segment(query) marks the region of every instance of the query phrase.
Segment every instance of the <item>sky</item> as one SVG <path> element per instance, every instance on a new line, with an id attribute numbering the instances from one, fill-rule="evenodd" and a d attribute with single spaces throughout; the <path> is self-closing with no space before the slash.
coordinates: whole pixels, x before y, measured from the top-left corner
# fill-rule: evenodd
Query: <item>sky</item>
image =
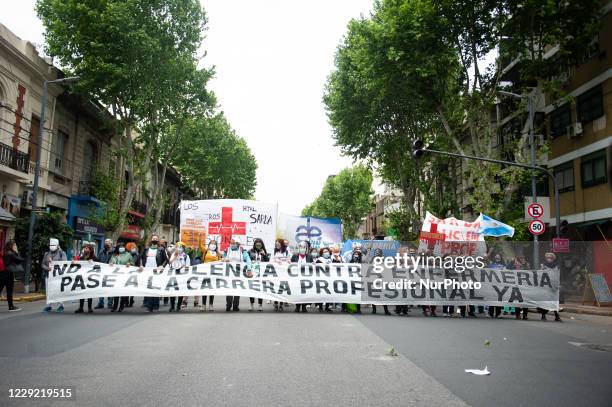
<path id="1" fill-rule="evenodd" d="M 334 54 L 350 20 L 370 12 L 373 0 L 200 0 L 209 18 L 202 51 L 207 51 L 201 62 L 205 66 L 215 66 L 216 75 L 210 86 L 217 96 L 221 108 L 238 135 L 246 140 L 258 163 L 256 200 L 279 203 L 279 212 L 297 214 L 319 194 L 328 176 L 352 165 L 350 158 L 341 156 L 339 148 L 335 147 L 322 100 L 326 78 L 333 68 Z M 35 0 L 1 0 L 0 22 L 21 38 L 37 44 L 44 44 L 43 27 L 34 10 Z"/>

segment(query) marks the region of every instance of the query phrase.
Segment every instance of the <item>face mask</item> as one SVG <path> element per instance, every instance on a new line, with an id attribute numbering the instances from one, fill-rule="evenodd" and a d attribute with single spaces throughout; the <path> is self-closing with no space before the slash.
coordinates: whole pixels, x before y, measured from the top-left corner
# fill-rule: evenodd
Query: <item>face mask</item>
<path id="1" fill-rule="evenodd" d="M 316 257 L 318 257 L 318 253 L 317 252 L 313 252 L 312 251 L 311 256 Z"/>
<path id="2" fill-rule="evenodd" d="M 56 245 L 50 245 L 49 247 L 50 251 L 55 252 L 58 248 L 58 246 Z"/>
<path id="3" fill-rule="evenodd" d="M 183 253 L 184 251 L 185 250 L 181 247 L 179 247 L 178 250 L 179 253 Z"/>
<path id="4" fill-rule="evenodd" d="M 134 249 L 130 251 L 131 254 L 135 254 L 138 252 L 136 251 L 138 250 Z"/>
<path id="5" fill-rule="evenodd" d="M 304 248 L 300 248 L 299 251 L 300 254 L 304 254 L 306 253 L 306 249 Z"/>
<path id="6" fill-rule="evenodd" d="M 262 248 L 261 243 L 260 245 L 259 243 L 255 245 L 255 248 L 259 250 L 260 249 Z"/>
<path id="7" fill-rule="evenodd" d="M 210 245 L 210 250 L 212 251 L 216 251 L 217 247 L 216 245 Z"/>
<path id="8" fill-rule="evenodd" d="M 327 259 L 331 257 L 330 253 L 328 252 L 324 252 L 323 255 L 323 257 Z"/>
<path id="9" fill-rule="evenodd" d="M 230 246 L 232 250 L 235 250 L 239 247 L 238 246 L 237 244 L 231 244 L 231 246 Z"/>
<path id="10" fill-rule="evenodd" d="M 119 253 L 123 253 L 125 252 L 125 248 L 123 247 L 121 247 L 118 249 Z"/>

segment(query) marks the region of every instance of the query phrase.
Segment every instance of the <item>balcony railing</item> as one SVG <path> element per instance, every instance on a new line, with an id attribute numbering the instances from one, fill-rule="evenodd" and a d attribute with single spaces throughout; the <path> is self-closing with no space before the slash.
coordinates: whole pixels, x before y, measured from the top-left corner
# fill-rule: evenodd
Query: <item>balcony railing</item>
<path id="1" fill-rule="evenodd" d="M 24 173 L 28 173 L 29 158 L 28 154 L 14 149 L 10 146 L 0 142 L 0 164 Z"/>

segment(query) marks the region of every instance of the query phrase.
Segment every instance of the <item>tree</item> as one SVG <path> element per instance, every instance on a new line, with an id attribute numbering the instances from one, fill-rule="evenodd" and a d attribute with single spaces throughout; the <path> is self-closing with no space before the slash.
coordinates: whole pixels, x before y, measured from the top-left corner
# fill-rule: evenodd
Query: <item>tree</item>
<path id="1" fill-rule="evenodd" d="M 44 255 L 49 249 L 49 242 L 50 238 L 57 238 L 61 247 L 65 250 L 68 246 L 73 235 L 73 231 L 67 223 L 61 212 L 47 212 L 37 215 L 34 231 L 34 236 L 31 255 L 32 265 L 32 272 L 36 286 L 35 290 L 38 291 L 42 278 L 41 262 Z M 29 226 L 29 218 L 23 217 L 17 220 L 15 231 L 15 240 L 18 246 L 22 251 L 27 247 L 27 243 Z"/>
<path id="2" fill-rule="evenodd" d="M 201 43 L 203 29 L 206 21 L 204 12 L 196 0 L 109 0 L 101 2 L 86 2 L 55 0 L 38 0 L 36 9 L 46 29 L 45 35 L 48 55 L 57 57 L 64 67 L 80 77 L 76 89 L 102 102 L 119 121 L 114 133 L 126 135 L 119 138 L 118 152 L 123 154 L 119 170 L 120 180 L 125 172 L 128 178 L 121 195 L 117 233 L 123 229 L 126 216 L 136 192 L 141 186 L 148 169 L 153 155 L 169 116 L 175 112 L 176 102 L 197 63 L 196 53 Z M 138 135 L 133 132 L 133 128 L 140 128 Z"/>
<path id="3" fill-rule="evenodd" d="M 218 199 L 223 198 L 246 199 L 252 198 L 256 188 L 256 177 L 257 163 L 245 140 L 238 136 L 228 123 L 222 112 L 210 118 L 198 117 L 191 117 L 184 124 L 182 130 L 185 142 L 178 144 L 169 157 L 169 163 L 178 170 L 184 183 L 201 199 Z"/>
<path id="4" fill-rule="evenodd" d="M 432 3 L 423 1 L 382 1 L 376 3 L 372 16 L 349 22 L 348 32 L 338 49 L 335 62 L 337 68 L 329 75 L 324 100 L 336 143 L 344 153 L 356 159 L 366 160 L 374 166 L 386 183 L 402 190 L 404 223 L 410 224 L 419 219 L 419 196 L 432 194 L 432 180 L 421 177 L 421 171 L 427 164 L 414 162 L 411 153 L 411 144 L 418 138 L 438 140 L 437 135 L 443 131 L 437 116 L 441 97 L 451 99 L 454 83 L 460 72 L 456 56 L 442 33 L 446 28 Z M 436 157 L 427 157 L 434 162 L 448 163 Z M 454 202 L 446 202 L 448 208 Z M 430 176 L 437 175 L 429 171 Z"/>
<path id="5" fill-rule="evenodd" d="M 371 172 L 366 166 L 358 165 L 343 170 L 336 176 L 328 178 L 320 194 L 313 203 L 305 207 L 302 212 L 302 216 L 326 217 L 341 218 L 343 225 L 343 234 L 345 239 L 356 237 L 356 232 L 363 218 L 371 210 L 371 197 L 373 193 L 372 185 L 373 177 Z"/>

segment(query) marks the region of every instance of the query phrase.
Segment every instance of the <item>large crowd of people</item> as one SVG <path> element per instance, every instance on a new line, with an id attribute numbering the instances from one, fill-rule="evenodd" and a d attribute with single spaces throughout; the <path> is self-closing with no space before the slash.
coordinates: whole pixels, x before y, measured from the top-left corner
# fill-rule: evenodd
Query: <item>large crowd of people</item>
<path id="1" fill-rule="evenodd" d="M 169 267 L 176 269 L 203 263 L 223 261 L 245 263 L 251 275 L 259 275 L 260 263 L 270 262 L 283 263 L 368 263 L 383 255 L 382 249 L 366 250 L 358 243 L 353 244 L 351 250 L 342 253 L 339 244 L 314 249 L 307 240 L 299 243 L 294 253 L 285 239 L 277 239 L 272 249 L 268 251 L 262 239 L 255 239 L 251 248 L 245 248 L 237 238 L 232 238 L 227 249 L 223 252 L 215 240 L 211 240 L 204 248 L 191 250 L 181 242 L 169 244 L 155 233 L 141 251 L 135 243 L 114 242 L 110 239 L 105 240 L 103 250 L 96 255 L 96 246 L 92 243 L 84 243 L 81 251 L 72 260 L 87 260 L 110 264 L 144 267 Z M 13 284 L 16 274 L 23 269 L 24 258 L 20 256 L 16 243 L 9 240 L 4 249 L 4 255 L 0 257 L 0 293 L 6 287 L 9 311 L 17 311 L 22 309 L 13 305 Z M 441 313 L 446 317 L 476 318 L 478 314 L 492 318 L 499 318 L 503 315 L 512 315 L 517 319 L 528 320 L 528 308 L 488 306 L 464 306 L 444 305 Z M 134 297 L 99 297 L 79 300 L 79 306 L 74 313 L 92 313 L 107 307 L 112 312 L 122 312 L 127 308 L 132 308 L 135 303 Z M 189 306 L 189 297 L 143 297 L 142 306 L 149 312 L 159 311 L 161 306 L 168 307 L 168 312 L 179 312 Z M 528 270 L 532 267 L 522 254 L 506 262 L 500 252 L 492 252 L 487 255 L 488 268 L 512 270 Z M 294 304 L 294 312 L 308 312 L 309 308 L 321 312 L 345 312 L 362 313 L 360 304 L 317 303 L 313 304 Z M 44 274 L 48 274 L 51 261 L 67 261 L 66 252 L 62 250 L 57 239 L 52 238 L 49 242 L 49 250 L 44 254 L 41 265 Z M 398 315 L 407 315 L 414 310 L 419 310 L 425 317 L 437 317 L 438 306 L 426 305 L 419 306 L 397 305 L 392 312 Z M 214 295 L 193 298 L 193 307 L 202 311 L 214 311 Z M 226 296 L 225 312 L 239 312 L 240 296 Z M 545 262 L 539 267 L 552 270 L 558 266 L 555 254 L 545 253 Z M 64 303 L 51 303 L 44 307 L 43 312 L 64 312 Z M 263 311 L 263 299 L 251 299 L 249 311 Z M 275 300 L 273 306 L 274 312 L 281 312 L 290 305 Z M 404 247 L 399 248 L 400 253 L 416 254 L 416 248 Z M 538 308 L 542 320 L 546 320 L 548 311 Z M 388 305 L 383 305 L 384 314 L 392 315 Z M 377 305 L 371 305 L 371 313 L 377 313 Z M 556 321 L 561 321 L 559 313 L 554 311 Z"/>

